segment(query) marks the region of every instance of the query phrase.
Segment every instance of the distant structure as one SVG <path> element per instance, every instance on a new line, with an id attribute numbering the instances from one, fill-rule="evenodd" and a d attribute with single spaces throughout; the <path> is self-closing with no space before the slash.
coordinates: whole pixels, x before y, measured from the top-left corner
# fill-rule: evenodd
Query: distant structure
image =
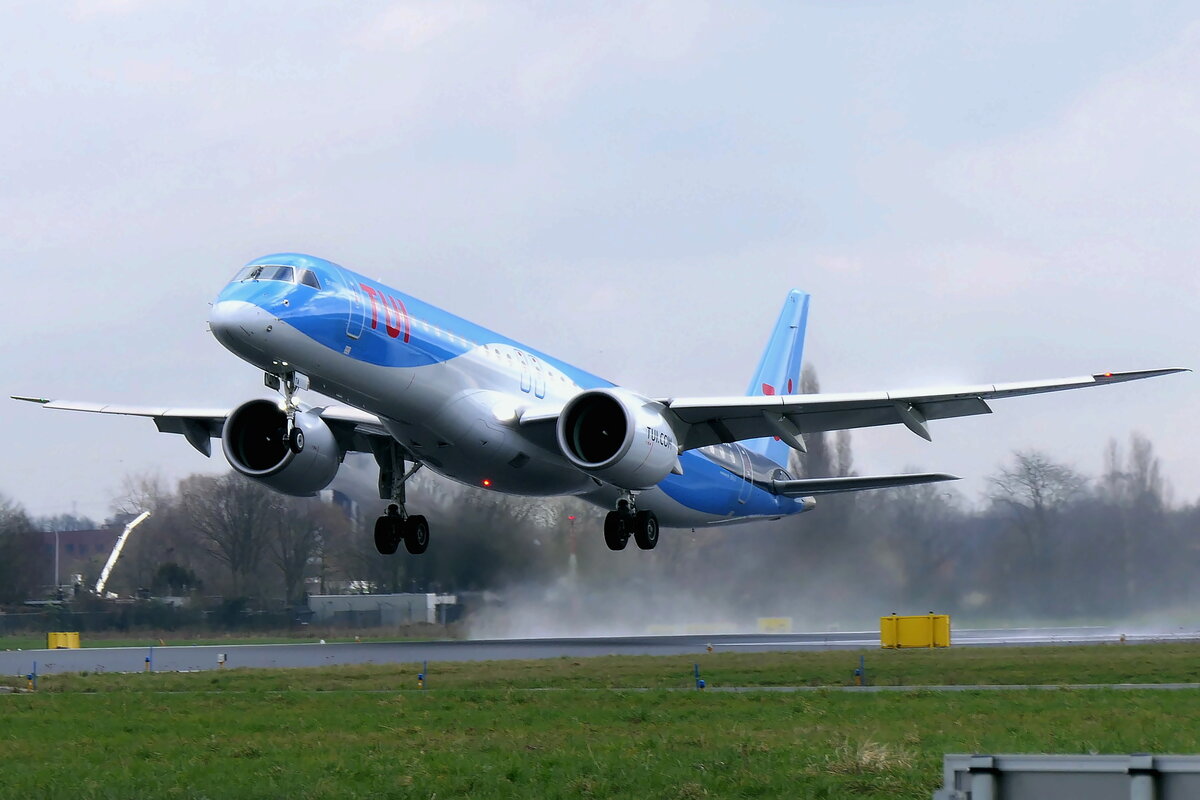
<path id="1" fill-rule="evenodd" d="M 346 493 L 337 489 L 324 489 L 318 495 L 321 500 L 338 508 L 347 519 L 352 521 L 357 518 L 358 510 L 358 505 L 356 501 Z"/>
<path id="2" fill-rule="evenodd" d="M 59 585 L 70 584 L 70 575 L 86 573 L 94 566 L 93 577 L 103 565 L 121 533 L 121 528 L 42 532 L 38 565 L 39 583 L 53 587 L 57 581 Z"/>
<path id="3" fill-rule="evenodd" d="M 320 624 L 345 627 L 391 627 L 413 624 L 446 624 L 457 620 L 461 611 L 456 595 L 426 593 L 393 594 L 309 595 L 308 603 L 312 621 Z"/>

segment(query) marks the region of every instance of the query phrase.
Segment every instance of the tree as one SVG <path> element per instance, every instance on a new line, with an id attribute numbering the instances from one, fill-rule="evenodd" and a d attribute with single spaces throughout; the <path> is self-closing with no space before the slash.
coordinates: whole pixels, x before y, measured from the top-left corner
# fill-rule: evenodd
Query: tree
<path id="1" fill-rule="evenodd" d="M 270 560 L 280 571 L 286 599 L 290 605 L 301 604 L 304 594 L 304 582 L 312 560 L 319 555 L 323 555 L 326 542 L 334 532 L 346 527 L 348 523 L 337 508 L 311 498 L 279 498 L 275 527 L 267 541 L 266 551 Z"/>
<path id="2" fill-rule="evenodd" d="M 93 520 L 88 517 L 65 513 L 56 515 L 39 517 L 34 520 L 34 525 L 38 530 L 51 532 L 56 531 L 62 532 L 67 531 L 94 530 L 98 527 Z"/>
<path id="3" fill-rule="evenodd" d="M 1000 472 L 989 479 L 992 488 L 989 496 L 993 503 L 1005 513 L 1024 544 L 1026 560 L 1024 573 L 1028 578 L 1028 597 L 1040 603 L 1051 596 L 1050 578 L 1053 537 L 1052 532 L 1064 509 L 1079 496 L 1086 484 L 1085 478 L 1068 465 L 1053 462 L 1047 454 L 1032 450 L 1015 452 L 1013 465 L 1001 467 Z"/>
<path id="4" fill-rule="evenodd" d="M 1161 473 L 1161 466 L 1152 444 L 1144 435 L 1134 431 L 1130 437 L 1128 456 L 1124 454 L 1116 439 L 1110 439 L 1105 452 L 1105 470 L 1102 477 L 1100 501 L 1106 505 L 1112 537 L 1111 547 L 1121 553 L 1117 577 L 1125 605 L 1133 603 L 1140 590 L 1139 576 L 1147 572 L 1162 572 L 1162 565 L 1171 564 L 1169 553 L 1178 549 L 1178 543 L 1170 541 L 1166 515 L 1168 508 L 1168 489 Z"/>
<path id="5" fill-rule="evenodd" d="M 15 603 L 30 598 L 38 588 L 40 581 L 37 565 L 41 539 L 24 510 L 0 495 L 0 603 Z"/>
<path id="6" fill-rule="evenodd" d="M 125 476 L 122 495 L 113 502 L 111 525 L 136 516 L 143 511 L 150 511 L 151 515 L 130 538 L 108 585 L 115 590 L 130 594 L 143 587 L 162 587 L 158 569 L 165 563 L 173 563 L 193 573 L 205 572 L 210 577 L 214 569 L 208 550 L 180 507 L 179 498 L 155 472 Z M 198 574 L 197 581 L 204 582 Z"/>
<path id="7" fill-rule="evenodd" d="M 151 585 L 153 591 L 159 594 L 166 594 L 176 596 L 185 595 L 192 591 L 200 588 L 202 583 L 193 571 L 173 562 L 165 562 L 160 565 L 156 572 Z"/>
<path id="8" fill-rule="evenodd" d="M 268 538 L 276 530 L 277 496 L 271 490 L 234 472 L 217 477 L 195 475 L 183 480 L 180 485 L 180 506 L 190 524 L 203 538 L 211 555 L 228 568 L 232 596 L 242 596 L 251 585 L 251 580 L 257 573 Z"/>
<path id="9" fill-rule="evenodd" d="M 789 455 L 789 472 L 806 477 L 829 477 L 835 474 L 835 455 L 829 446 L 827 434 L 822 431 L 803 434 L 807 452 L 802 454 L 794 451 Z M 820 384 L 816 369 L 810 364 L 806 364 L 801 371 L 800 390 L 802 394 L 815 394 L 820 392 Z"/>

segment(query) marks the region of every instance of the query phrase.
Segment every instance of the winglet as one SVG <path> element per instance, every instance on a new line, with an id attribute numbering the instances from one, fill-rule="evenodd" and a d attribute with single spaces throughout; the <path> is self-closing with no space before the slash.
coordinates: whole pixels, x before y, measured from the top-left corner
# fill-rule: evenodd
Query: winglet
<path id="1" fill-rule="evenodd" d="M 1093 380 L 1099 383 L 1115 383 L 1142 379 L 1192 371 L 1188 368 L 1165 368 L 1160 369 L 1120 372 L 1106 372 L 1092 375 Z"/>
<path id="2" fill-rule="evenodd" d="M 51 402 L 48 398 L 42 398 L 23 396 L 14 396 L 10 396 L 11 399 L 35 403 L 42 405 L 45 405 Z"/>

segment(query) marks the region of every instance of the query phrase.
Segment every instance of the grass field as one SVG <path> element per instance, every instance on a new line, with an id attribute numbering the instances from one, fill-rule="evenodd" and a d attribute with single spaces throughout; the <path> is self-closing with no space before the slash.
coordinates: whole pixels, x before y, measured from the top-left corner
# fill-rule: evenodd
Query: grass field
<path id="1" fill-rule="evenodd" d="M 347 797 L 658 797 L 889 797 L 928 798 L 938 782 L 944 752 L 1200 752 L 1200 691 L 1102 690 L 855 694 L 822 691 L 799 694 L 661 691 L 691 686 L 691 663 L 698 660 L 710 686 L 847 684 L 858 654 L 836 653 L 716 654 L 690 658 L 634 657 L 430 665 L 430 689 L 415 690 L 415 665 L 295 670 L 236 670 L 178 675 L 67 675 L 44 678 L 38 694 L 0 696 L 0 797 L 338 798 Z M 1200 645 L 1135 646 L 870 652 L 866 662 L 877 678 L 923 683 L 1057 683 L 1196 681 Z"/>

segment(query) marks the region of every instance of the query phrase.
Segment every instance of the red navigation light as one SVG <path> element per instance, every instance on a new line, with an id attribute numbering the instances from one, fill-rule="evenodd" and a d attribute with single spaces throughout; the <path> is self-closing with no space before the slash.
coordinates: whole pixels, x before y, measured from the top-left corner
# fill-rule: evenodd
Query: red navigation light
<path id="1" fill-rule="evenodd" d="M 486 478 L 482 480 L 482 485 L 485 487 L 490 487 L 491 485 L 491 480 Z"/>
<path id="2" fill-rule="evenodd" d="M 569 521 L 573 521 L 576 519 L 575 515 L 569 515 L 568 518 Z"/>
<path id="3" fill-rule="evenodd" d="M 1113 373 L 1111 372 L 1106 372 L 1102 374 L 1105 377 L 1113 377 Z"/>

